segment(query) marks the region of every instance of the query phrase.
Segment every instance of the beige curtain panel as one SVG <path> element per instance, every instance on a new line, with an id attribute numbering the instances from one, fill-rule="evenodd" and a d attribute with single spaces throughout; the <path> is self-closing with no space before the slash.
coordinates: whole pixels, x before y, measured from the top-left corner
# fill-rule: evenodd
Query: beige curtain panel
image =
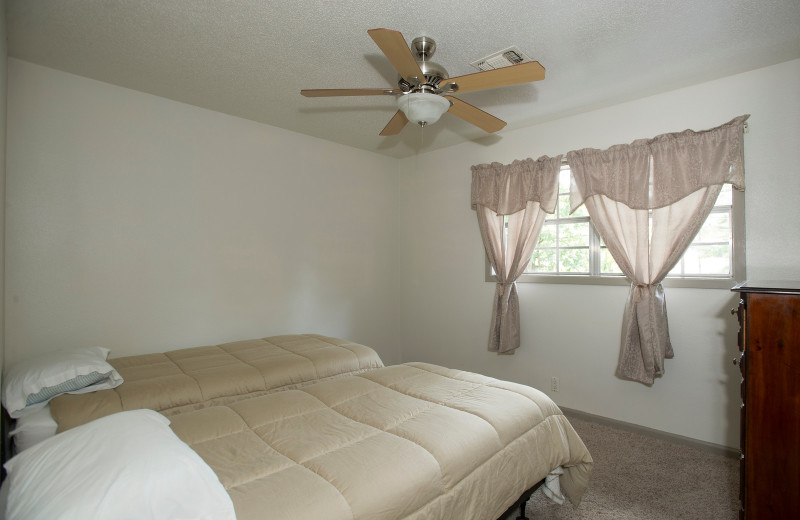
<path id="1" fill-rule="evenodd" d="M 665 296 L 661 282 L 675 265 L 702 226 L 713 207 L 723 184 L 730 183 L 739 190 L 744 190 L 743 143 L 743 126 L 749 116 L 744 115 L 716 128 L 699 132 L 688 130 L 678 133 L 664 134 L 648 140 L 638 140 L 628 145 L 617 145 L 605 150 L 585 149 L 567 153 L 567 159 L 572 171 L 571 211 L 585 204 L 593 222 L 615 260 L 632 283 L 624 314 L 622 343 L 617 372 L 618 376 L 649 384 L 664 374 L 664 359 L 674 357 L 669 336 Z"/>
<path id="2" fill-rule="evenodd" d="M 558 191 L 558 176 L 561 164 L 561 156 L 552 158 L 544 156 L 535 161 L 531 159 L 516 161 L 509 165 L 497 163 L 472 166 L 471 204 L 477 213 L 480 230 L 487 256 L 497 276 L 488 346 L 489 350 L 501 353 L 512 353 L 520 344 L 520 328 L 519 303 L 515 281 L 524 271 L 529 262 L 543 225 L 546 213 L 553 213 L 556 207 Z M 503 223 L 508 215 L 508 226 L 506 231 Z"/>

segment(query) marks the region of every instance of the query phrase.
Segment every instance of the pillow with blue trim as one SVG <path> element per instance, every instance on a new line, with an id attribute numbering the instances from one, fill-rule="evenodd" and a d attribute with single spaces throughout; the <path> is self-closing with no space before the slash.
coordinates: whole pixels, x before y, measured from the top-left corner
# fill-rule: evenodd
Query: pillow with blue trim
<path id="1" fill-rule="evenodd" d="M 3 375 L 2 403 L 12 418 L 18 418 L 32 413 L 44 407 L 52 398 L 65 393 L 77 394 L 113 388 L 122 383 L 123 379 L 115 369 L 106 361 L 110 350 L 100 347 L 90 347 L 74 350 L 61 350 L 22 360 L 11 365 Z"/>

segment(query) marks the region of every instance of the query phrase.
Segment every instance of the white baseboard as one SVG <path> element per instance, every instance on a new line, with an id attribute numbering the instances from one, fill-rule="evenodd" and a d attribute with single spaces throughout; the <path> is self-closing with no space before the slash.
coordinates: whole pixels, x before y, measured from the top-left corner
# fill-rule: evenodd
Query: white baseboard
<path id="1" fill-rule="evenodd" d="M 635 424 L 604 417 L 573 409 L 563 407 L 559 407 L 568 418 L 574 417 L 575 418 L 608 426 L 630 432 L 640 434 L 683 445 L 703 451 L 738 459 L 740 456 L 740 450 L 731 447 L 699 440 Z"/>

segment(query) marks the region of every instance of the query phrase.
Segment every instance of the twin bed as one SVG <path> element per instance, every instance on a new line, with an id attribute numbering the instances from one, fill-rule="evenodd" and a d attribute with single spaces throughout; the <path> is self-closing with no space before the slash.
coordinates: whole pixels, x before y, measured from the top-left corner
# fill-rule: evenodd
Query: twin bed
<path id="1" fill-rule="evenodd" d="M 171 431 L 211 470 L 225 491 L 239 520 L 274 519 L 497 519 L 527 491 L 547 479 L 549 494 L 564 495 L 577 505 L 587 485 L 593 461 L 581 440 L 555 404 L 544 393 L 526 386 L 423 363 L 410 363 L 385 367 L 372 348 L 319 335 L 291 335 L 109 360 L 125 382 L 113 388 L 78 395 L 64 394 L 50 400 L 50 412 L 61 434 L 32 447 L 29 452 L 44 451 L 48 444 L 140 409 L 153 409 L 169 419 Z M 15 470 L 12 458 L 9 492 L 14 497 Z M 28 449 L 16 457 L 24 462 Z M 141 488 L 152 486 L 144 477 Z"/>

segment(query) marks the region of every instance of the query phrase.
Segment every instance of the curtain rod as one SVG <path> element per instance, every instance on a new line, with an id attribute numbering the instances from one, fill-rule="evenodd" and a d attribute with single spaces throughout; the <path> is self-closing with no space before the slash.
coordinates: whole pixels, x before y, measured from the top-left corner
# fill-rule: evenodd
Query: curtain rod
<path id="1" fill-rule="evenodd" d="M 748 132 L 749 134 L 749 123 L 750 122 L 746 121 L 743 124 L 743 133 L 747 134 Z M 566 156 L 564 156 L 561 161 L 561 165 L 569 163 L 568 162 L 566 158 Z"/>

